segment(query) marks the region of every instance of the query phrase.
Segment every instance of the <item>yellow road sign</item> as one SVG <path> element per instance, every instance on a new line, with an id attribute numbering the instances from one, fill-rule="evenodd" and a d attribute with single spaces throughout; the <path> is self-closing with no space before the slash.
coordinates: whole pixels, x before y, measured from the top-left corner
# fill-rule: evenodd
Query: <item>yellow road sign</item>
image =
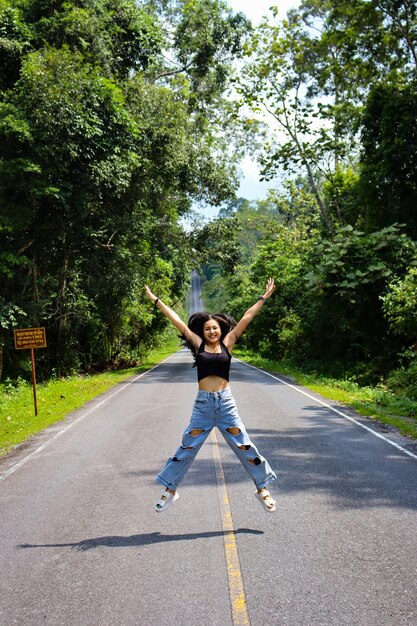
<path id="1" fill-rule="evenodd" d="M 14 330 L 15 349 L 24 349 L 43 348 L 47 347 L 46 338 L 46 333 L 44 327 L 40 327 L 38 328 L 34 328 L 18 329 Z"/>

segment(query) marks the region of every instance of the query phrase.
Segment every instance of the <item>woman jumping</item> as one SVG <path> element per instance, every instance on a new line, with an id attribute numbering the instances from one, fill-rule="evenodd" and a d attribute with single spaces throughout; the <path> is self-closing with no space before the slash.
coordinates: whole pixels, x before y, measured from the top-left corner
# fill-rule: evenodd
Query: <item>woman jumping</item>
<path id="1" fill-rule="evenodd" d="M 165 304 L 145 285 L 146 294 L 179 331 L 195 357 L 199 390 L 194 405 L 191 420 L 183 435 L 182 444 L 157 477 L 157 481 L 167 488 L 156 505 L 156 512 L 164 511 L 179 498 L 177 489 L 207 437 L 214 426 L 218 428 L 257 486 L 256 496 L 266 511 L 274 512 L 277 504 L 265 487 L 277 477 L 265 458 L 261 455 L 250 439 L 244 425 L 239 416 L 229 385 L 229 374 L 232 350 L 236 342 L 275 289 L 274 280 L 270 278 L 267 283 L 265 292 L 252 307 L 248 309 L 237 324 L 228 316 L 222 313 L 212 315 L 203 312 L 192 315 L 187 326 L 174 311 Z"/>

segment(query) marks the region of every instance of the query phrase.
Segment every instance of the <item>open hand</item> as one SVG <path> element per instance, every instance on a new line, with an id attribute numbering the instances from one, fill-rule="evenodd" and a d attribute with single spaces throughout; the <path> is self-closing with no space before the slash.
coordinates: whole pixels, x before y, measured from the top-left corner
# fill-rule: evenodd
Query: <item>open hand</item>
<path id="1" fill-rule="evenodd" d="M 272 294 L 276 288 L 273 278 L 269 278 L 266 285 L 266 289 L 264 294 L 264 298 L 269 298 Z"/>
<path id="2" fill-rule="evenodd" d="M 157 296 L 155 296 L 147 285 L 145 285 L 145 291 L 148 298 L 153 302 L 154 302 L 157 300 Z"/>

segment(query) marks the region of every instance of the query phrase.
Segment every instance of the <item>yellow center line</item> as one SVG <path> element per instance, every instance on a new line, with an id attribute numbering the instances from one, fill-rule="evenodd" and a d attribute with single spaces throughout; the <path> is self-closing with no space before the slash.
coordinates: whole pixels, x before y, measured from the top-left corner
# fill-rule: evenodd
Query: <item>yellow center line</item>
<path id="1" fill-rule="evenodd" d="M 218 496 L 222 526 L 224 533 L 224 547 L 226 563 L 231 610 L 231 614 L 233 626 L 240 625 L 249 625 L 250 623 L 240 565 L 235 531 L 224 473 L 217 436 L 213 428 L 211 435 L 212 451 L 218 492 Z"/>

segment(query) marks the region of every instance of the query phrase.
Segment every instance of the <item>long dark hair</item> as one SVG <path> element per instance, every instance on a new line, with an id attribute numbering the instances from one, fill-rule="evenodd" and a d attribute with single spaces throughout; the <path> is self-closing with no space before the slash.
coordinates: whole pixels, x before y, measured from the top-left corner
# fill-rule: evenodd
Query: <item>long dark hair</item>
<path id="1" fill-rule="evenodd" d="M 210 314 L 206 312 L 199 312 L 190 316 L 188 323 L 189 329 L 200 337 L 204 342 L 204 324 L 208 321 L 212 319 L 218 322 L 221 332 L 221 342 L 236 325 L 236 321 L 230 316 L 222 312 L 213 314 Z M 191 344 L 182 334 L 181 338 L 184 346 L 189 348 L 196 359 L 196 353 L 195 346 Z"/>

